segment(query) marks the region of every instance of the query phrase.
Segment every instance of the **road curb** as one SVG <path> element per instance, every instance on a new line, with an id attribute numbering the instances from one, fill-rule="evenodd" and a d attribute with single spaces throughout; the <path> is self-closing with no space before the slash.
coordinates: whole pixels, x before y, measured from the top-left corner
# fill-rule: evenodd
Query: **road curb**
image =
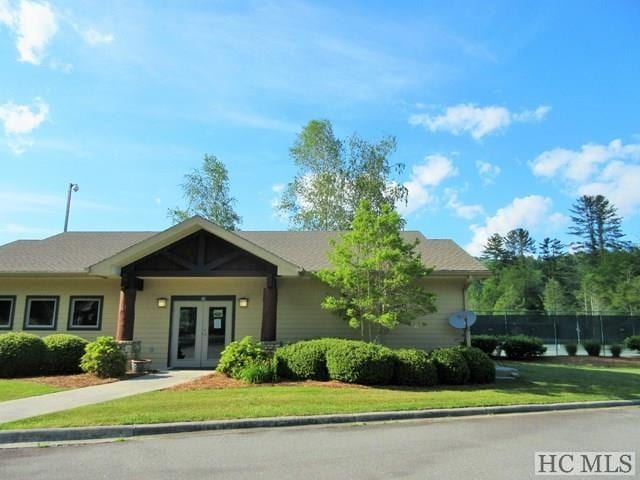
<path id="1" fill-rule="evenodd" d="M 640 406 L 640 400 L 615 400 L 613 401 L 581 402 L 549 404 L 533 404 L 506 406 L 480 407 L 381 412 L 304 416 L 274 417 L 247 419 L 129 425 L 39 429 L 13 430 L 0 431 L 0 444 L 7 444 L 37 442 L 55 442 L 100 439 L 126 438 L 138 436 L 223 430 L 337 424 L 436 418 L 542 412 L 634 406 Z"/>

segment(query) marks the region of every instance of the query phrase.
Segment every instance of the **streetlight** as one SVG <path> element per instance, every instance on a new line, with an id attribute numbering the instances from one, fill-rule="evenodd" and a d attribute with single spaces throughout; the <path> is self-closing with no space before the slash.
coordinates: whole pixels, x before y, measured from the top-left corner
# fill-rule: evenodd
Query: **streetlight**
<path id="1" fill-rule="evenodd" d="M 78 192 L 79 188 L 78 184 L 71 183 L 69 184 L 68 193 L 65 219 L 64 228 L 64 232 L 67 232 L 68 228 L 69 214 L 70 210 L 71 198 L 72 192 Z"/>

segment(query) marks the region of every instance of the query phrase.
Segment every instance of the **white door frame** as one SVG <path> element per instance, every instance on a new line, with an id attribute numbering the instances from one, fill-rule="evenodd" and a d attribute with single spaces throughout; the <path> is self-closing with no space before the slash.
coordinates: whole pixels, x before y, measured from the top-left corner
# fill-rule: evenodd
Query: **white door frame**
<path id="1" fill-rule="evenodd" d="M 211 308 L 221 307 L 226 309 L 223 320 L 225 329 L 224 346 L 233 341 L 235 325 L 235 297 L 222 297 L 203 296 L 199 297 L 181 297 L 171 300 L 171 318 L 169 359 L 168 363 L 170 367 L 196 368 L 213 367 L 218 363 L 219 357 L 208 358 L 209 336 L 209 313 Z M 182 308 L 190 308 L 195 309 L 195 326 L 193 334 L 193 346 L 189 358 L 178 358 L 179 344 L 180 312 Z"/>

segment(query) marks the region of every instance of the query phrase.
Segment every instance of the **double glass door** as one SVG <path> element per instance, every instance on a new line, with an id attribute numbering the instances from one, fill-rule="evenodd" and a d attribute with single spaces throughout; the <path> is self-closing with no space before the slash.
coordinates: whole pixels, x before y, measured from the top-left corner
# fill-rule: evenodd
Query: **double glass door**
<path id="1" fill-rule="evenodd" d="M 215 366 L 225 345 L 231 341 L 231 325 L 232 301 L 203 301 L 176 301 L 173 305 L 172 339 L 171 346 L 171 366 L 178 367 L 211 367 Z"/>

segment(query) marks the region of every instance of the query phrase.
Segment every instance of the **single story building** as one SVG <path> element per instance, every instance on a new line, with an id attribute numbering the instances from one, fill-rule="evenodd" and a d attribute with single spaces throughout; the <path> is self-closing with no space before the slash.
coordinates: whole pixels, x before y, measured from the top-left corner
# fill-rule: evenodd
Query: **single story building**
<path id="1" fill-rule="evenodd" d="M 327 257 L 330 239 L 339 236 L 336 232 L 302 231 L 228 231 L 200 217 L 194 217 L 161 232 L 66 232 L 41 240 L 19 240 L 0 247 L 0 331 L 28 331 L 41 335 L 67 331 L 90 340 L 100 335 L 111 335 L 122 341 L 141 341 L 141 357 L 151 359 L 155 367 L 214 367 L 225 344 L 248 335 L 269 342 L 286 342 L 329 336 L 359 339 L 359 332 L 319 306 L 330 288 L 315 278 L 311 272 L 330 266 Z M 426 326 L 401 326 L 384 336 L 383 342 L 393 347 L 410 346 L 427 349 L 461 342 L 461 332 L 450 327 L 447 320 L 450 314 L 465 307 L 465 291 L 471 279 L 488 276 L 488 270 L 452 241 L 427 239 L 419 232 L 402 233 L 407 240 L 418 238 L 422 261 L 434 271 L 424 282 L 427 289 L 437 295 L 437 312 L 422 319 Z"/>

